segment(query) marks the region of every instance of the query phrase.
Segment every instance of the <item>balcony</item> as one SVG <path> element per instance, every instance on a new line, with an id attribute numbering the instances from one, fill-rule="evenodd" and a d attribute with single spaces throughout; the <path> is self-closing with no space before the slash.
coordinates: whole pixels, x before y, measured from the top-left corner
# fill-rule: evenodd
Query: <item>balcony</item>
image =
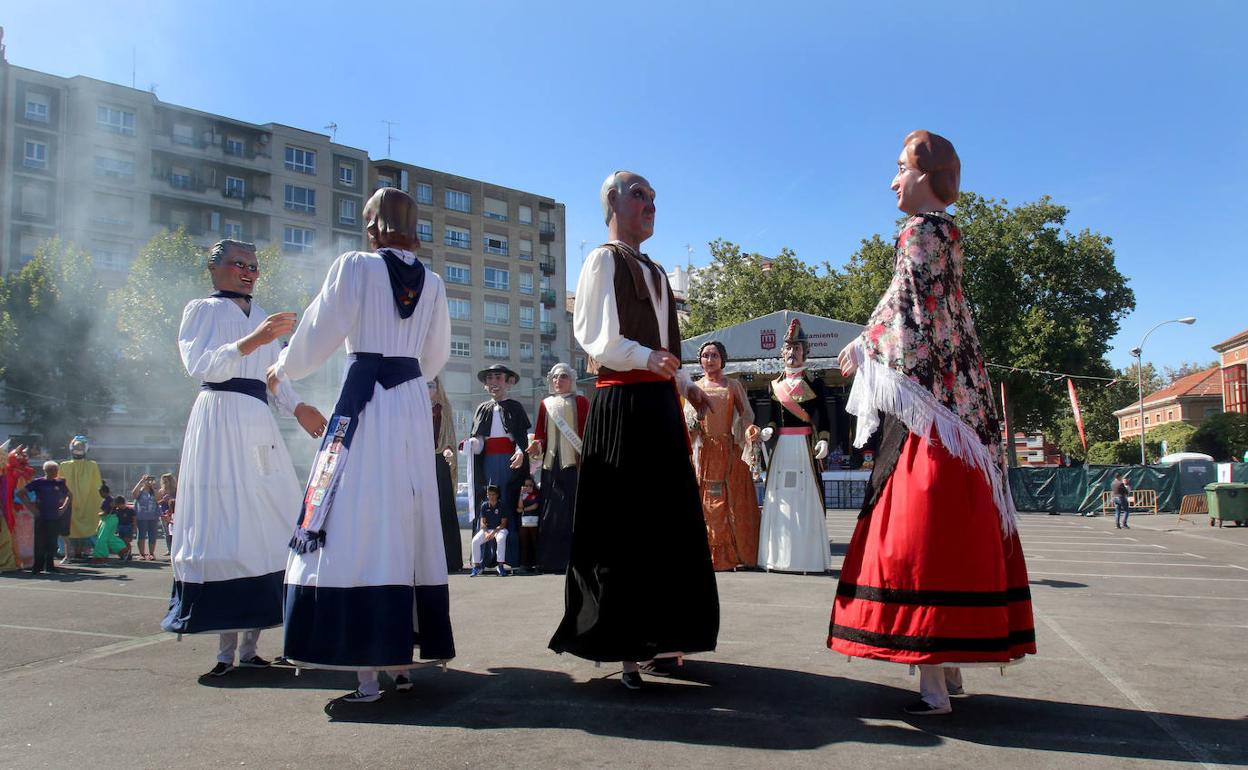
<path id="1" fill-rule="evenodd" d="M 547 340 L 552 340 L 556 338 L 557 334 L 557 327 L 555 322 L 547 321 L 542 321 L 540 324 L 540 334 L 542 339 Z"/>
<path id="2" fill-rule="evenodd" d="M 560 363 L 558 357 L 549 353 L 543 353 L 541 358 L 543 371 L 548 371 L 558 363 Z"/>
<path id="3" fill-rule="evenodd" d="M 540 240 L 544 242 L 553 240 L 555 236 L 555 228 L 554 224 L 548 221 L 544 221 L 540 223 L 539 230 L 539 234 Z"/>
<path id="4" fill-rule="evenodd" d="M 205 141 L 201 138 L 193 137 L 175 137 L 170 134 L 159 133 L 152 136 L 153 144 L 157 150 L 174 153 L 186 157 L 200 158 L 255 169 L 262 169 L 267 171 L 271 158 L 266 145 L 260 145 L 257 140 L 258 150 L 241 143 L 224 143 L 220 134 L 216 134 L 211 141 Z"/>
<path id="5" fill-rule="evenodd" d="M 519 251 L 517 254 L 517 259 L 525 261 L 533 261 L 533 255 L 531 251 Z"/>
<path id="6" fill-rule="evenodd" d="M 539 261 L 541 272 L 546 275 L 551 275 L 555 273 L 557 269 L 556 261 L 554 257 L 549 255 L 543 255 Z"/>
<path id="7" fill-rule="evenodd" d="M 554 307 L 556 304 L 556 292 L 552 289 L 543 289 L 540 296 L 541 304 L 547 307 Z"/>

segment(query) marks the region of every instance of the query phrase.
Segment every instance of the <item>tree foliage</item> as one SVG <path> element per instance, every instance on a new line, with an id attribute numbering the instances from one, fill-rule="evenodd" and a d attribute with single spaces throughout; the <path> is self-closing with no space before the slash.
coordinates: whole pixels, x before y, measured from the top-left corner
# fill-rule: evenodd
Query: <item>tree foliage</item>
<path id="1" fill-rule="evenodd" d="M 1201 452 L 1209 455 L 1219 462 L 1240 461 L 1248 449 L 1248 415 L 1230 412 L 1225 412 L 1210 416 L 1200 424 L 1188 444 L 1189 451 Z"/>
<path id="2" fill-rule="evenodd" d="M 105 303 L 105 290 L 97 279 L 91 256 L 67 242 L 52 238 L 39 246 L 32 261 L 0 280 L 0 337 L 3 341 L 3 400 L 14 409 L 28 432 L 42 436 L 44 448 L 54 454 L 65 449 L 74 433 L 87 432 L 110 413 L 116 385 L 115 341 Z"/>
<path id="3" fill-rule="evenodd" d="M 1163 376 L 1166 386 L 1172 385 L 1178 380 L 1189 375 L 1208 370 L 1208 369 L 1220 366 L 1219 360 L 1213 360 L 1203 363 L 1183 361 L 1177 367 L 1163 366 Z"/>

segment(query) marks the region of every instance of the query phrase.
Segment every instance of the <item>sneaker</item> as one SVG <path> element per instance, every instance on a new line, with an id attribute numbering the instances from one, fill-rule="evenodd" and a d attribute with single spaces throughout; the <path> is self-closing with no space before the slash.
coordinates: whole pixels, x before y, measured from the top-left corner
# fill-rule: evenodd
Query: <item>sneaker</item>
<path id="1" fill-rule="evenodd" d="M 217 662 L 215 666 L 203 676 L 210 677 L 220 677 L 225 675 L 234 669 L 234 666 L 230 664 L 222 662 Z"/>
<path id="2" fill-rule="evenodd" d="M 294 668 L 295 666 L 285 655 L 278 655 L 270 664 L 271 667 Z"/>
<path id="3" fill-rule="evenodd" d="M 1130 528 L 1128 524 L 1124 523 L 1122 526 L 1123 529 L 1128 529 Z"/>
<path id="4" fill-rule="evenodd" d="M 681 664 L 679 658 L 665 657 L 667 658 L 657 658 L 646 662 L 640 665 L 640 673 L 663 677 L 668 677 L 678 672 Z"/>
<path id="5" fill-rule="evenodd" d="M 244 668 L 267 668 L 271 666 L 271 663 L 257 655 L 255 655 L 247 659 L 240 659 L 237 667 Z"/>
<path id="6" fill-rule="evenodd" d="M 399 675 L 393 678 L 396 691 L 404 692 L 409 691 L 413 688 L 413 682 L 405 675 Z"/>
<path id="7" fill-rule="evenodd" d="M 357 689 L 356 691 L 332 700 L 329 705 L 342 704 L 370 703 L 380 700 L 381 696 L 380 692 L 373 694 L 366 694 Z"/>
<path id="8" fill-rule="evenodd" d="M 507 576 L 508 572 L 503 564 L 499 564 L 496 568 L 496 573 L 497 571 L 498 576 L 503 577 Z"/>
<path id="9" fill-rule="evenodd" d="M 965 696 L 965 691 L 963 687 L 947 687 L 948 695 L 954 697 Z"/>
<path id="10" fill-rule="evenodd" d="M 475 577 L 481 575 L 481 567 L 474 566 L 469 573 L 469 577 Z"/>
<path id="11" fill-rule="evenodd" d="M 640 690 L 642 686 L 642 678 L 640 672 L 631 671 L 629 672 L 623 672 L 621 679 L 623 686 L 630 690 Z"/>
<path id="12" fill-rule="evenodd" d="M 950 706 L 939 708 L 932 706 L 925 701 L 919 699 L 905 706 L 903 710 L 906 714 L 915 715 L 938 715 L 949 714 L 952 710 Z"/>

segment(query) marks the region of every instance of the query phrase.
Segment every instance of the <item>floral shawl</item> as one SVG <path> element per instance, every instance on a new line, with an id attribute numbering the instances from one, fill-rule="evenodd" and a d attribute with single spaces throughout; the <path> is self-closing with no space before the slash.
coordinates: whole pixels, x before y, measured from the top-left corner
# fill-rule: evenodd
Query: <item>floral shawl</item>
<path id="1" fill-rule="evenodd" d="M 846 408 L 859 418 L 855 446 L 862 447 L 880 425 L 879 410 L 900 419 L 912 433 L 922 437 L 936 436 L 950 453 L 983 472 L 992 489 L 1005 533 L 1013 530 L 1015 512 L 1009 492 L 998 421 L 990 383 L 968 303 L 963 293 L 963 257 L 960 232 L 948 214 L 938 211 L 908 218 L 897 237 L 894 276 L 854 346 L 859 367 Z"/>

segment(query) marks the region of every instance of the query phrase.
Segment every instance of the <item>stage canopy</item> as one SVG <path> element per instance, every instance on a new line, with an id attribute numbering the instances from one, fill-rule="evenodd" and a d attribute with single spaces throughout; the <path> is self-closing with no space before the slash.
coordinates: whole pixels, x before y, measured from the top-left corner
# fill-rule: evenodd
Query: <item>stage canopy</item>
<path id="1" fill-rule="evenodd" d="M 710 340 L 719 340 L 727 349 L 729 361 L 725 365 L 725 373 L 751 372 L 766 373 L 778 371 L 782 368 L 779 358 L 780 347 L 789 323 L 795 318 L 799 319 L 810 343 L 807 367 L 813 370 L 838 370 L 836 358 L 843 347 L 860 334 L 864 328 L 860 325 L 789 310 L 783 310 L 684 340 L 682 346 L 682 361 L 697 370 L 699 346 Z"/>

